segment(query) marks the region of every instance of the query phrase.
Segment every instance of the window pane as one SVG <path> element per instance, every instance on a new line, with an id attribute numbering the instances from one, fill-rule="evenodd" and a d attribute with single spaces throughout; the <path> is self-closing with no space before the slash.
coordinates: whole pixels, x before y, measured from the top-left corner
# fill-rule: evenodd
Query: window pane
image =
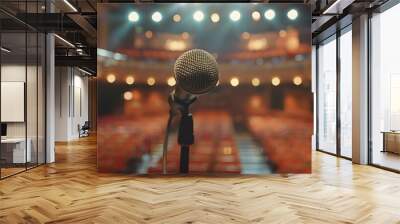
<path id="1" fill-rule="evenodd" d="M 26 140 L 25 98 L 26 86 L 26 34 L 24 31 L 18 32 L 2 32 L 1 37 L 1 47 L 8 50 L 1 50 L 1 122 L 3 127 L 1 145 L 1 172 L 2 178 L 25 170 L 26 161 L 30 162 L 31 154 L 30 142 Z"/>
<path id="2" fill-rule="evenodd" d="M 375 15 L 372 19 L 372 57 L 371 98 L 371 106 L 372 110 L 371 115 L 372 124 L 371 128 L 372 138 L 372 163 L 394 169 L 400 170 L 400 113 L 399 106 L 400 84 L 400 66 L 398 54 L 400 51 L 400 45 L 397 43 L 400 38 L 400 32 L 392 27 L 397 27 L 400 20 L 400 3 L 392 8 L 380 14 Z"/>
<path id="3" fill-rule="evenodd" d="M 321 150 L 333 153 L 336 153 L 336 41 L 332 39 L 332 41 L 320 46 L 318 50 L 318 116 L 318 148 Z"/>
<path id="4" fill-rule="evenodd" d="M 340 109 L 341 131 L 341 155 L 351 158 L 352 156 L 352 32 L 350 31 L 343 34 L 340 38 L 340 96 Z"/>

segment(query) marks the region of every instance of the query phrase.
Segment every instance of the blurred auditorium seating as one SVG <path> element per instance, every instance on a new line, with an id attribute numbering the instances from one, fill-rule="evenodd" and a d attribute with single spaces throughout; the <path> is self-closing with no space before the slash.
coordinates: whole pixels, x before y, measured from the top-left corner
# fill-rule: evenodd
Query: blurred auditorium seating
<path id="1" fill-rule="evenodd" d="M 237 134 L 244 132 L 250 133 L 255 145 L 260 145 L 263 149 L 263 156 L 267 164 L 274 163 L 276 172 L 283 173 L 301 173 L 311 171 L 311 155 L 312 115 L 310 111 L 307 93 L 303 91 L 288 90 L 283 98 L 284 106 L 281 110 L 273 110 L 270 105 L 270 95 L 255 94 L 251 89 L 246 89 L 240 92 L 223 91 L 205 96 L 200 99 L 193 105 L 194 121 L 195 143 L 190 150 L 190 173 L 240 173 L 243 165 L 240 161 L 240 150 L 236 144 Z M 141 168 L 143 172 L 156 173 L 161 173 L 162 169 L 161 162 L 162 145 L 169 107 L 167 101 L 168 91 L 151 90 L 142 91 L 138 88 L 131 90 L 132 96 L 130 100 L 124 100 L 120 113 L 99 116 L 98 139 L 98 167 L 100 171 L 109 172 L 124 172 L 135 173 Z M 170 139 L 170 147 L 168 153 L 168 173 L 179 173 L 179 165 L 180 149 L 176 139 L 177 121 L 173 125 L 174 133 Z M 223 106 L 217 107 L 218 103 Z"/>
<path id="2" fill-rule="evenodd" d="M 98 170 L 104 172 L 133 172 L 137 169 L 136 165 L 138 165 L 143 154 L 150 154 L 155 145 L 162 141 L 167 117 L 165 116 L 155 116 L 141 117 L 134 119 L 123 116 L 108 116 L 99 119 L 99 125 L 97 134 L 98 148 Z"/>
<path id="3" fill-rule="evenodd" d="M 231 116 L 227 112 L 219 111 L 199 111 L 194 114 L 194 121 L 195 143 L 190 149 L 190 160 L 189 173 L 240 173 L 241 169 L 238 155 L 238 151 L 234 143 L 234 129 Z M 169 173 L 179 173 L 180 147 L 176 142 L 176 139 L 170 139 L 175 142 L 172 147 L 168 152 L 168 163 L 167 167 Z M 162 170 L 162 161 L 161 158 L 156 167 L 149 168 L 149 173 L 160 173 Z"/>
<path id="4" fill-rule="evenodd" d="M 312 118 L 309 116 L 288 114 L 286 113 L 276 113 L 272 112 L 263 116 L 250 116 L 248 119 L 248 126 L 250 131 L 257 140 L 262 144 L 265 155 L 275 164 L 278 173 L 298 173 L 311 172 L 311 146 L 312 124 Z"/>

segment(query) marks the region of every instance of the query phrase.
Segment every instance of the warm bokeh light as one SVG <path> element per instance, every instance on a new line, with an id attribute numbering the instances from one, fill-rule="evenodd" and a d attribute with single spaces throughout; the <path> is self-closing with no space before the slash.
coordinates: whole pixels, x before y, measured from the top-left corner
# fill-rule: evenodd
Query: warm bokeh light
<path id="1" fill-rule="evenodd" d="M 133 96 L 132 92 L 128 91 L 126 92 L 124 92 L 123 96 L 126 101 L 128 101 L 132 100 Z"/>
<path id="2" fill-rule="evenodd" d="M 302 78 L 299 76 L 295 76 L 293 79 L 293 84 L 297 86 L 301 85 L 302 83 Z"/>
<path id="3" fill-rule="evenodd" d="M 181 34 L 183 39 L 188 39 L 190 35 L 189 34 L 188 32 L 184 32 Z"/>
<path id="4" fill-rule="evenodd" d="M 266 48 L 267 48 L 268 44 L 268 42 L 267 38 L 259 38 L 255 39 L 252 39 L 249 41 L 247 46 L 249 50 L 254 50 L 254 51 L 258 50 L 262 50 Z"/>
<path id="5" fill-rule="evenodd" d="M 149 39 L 153 37 L 153 32 L 149 30 L 145 32 L 145 37 Z"/>
<path id="6" fill-rule="evenodd" d="M 157 11 L 153 13 L 152 16 L 152 20 L 157 23 L 161 21 L 162 19 L 162 14 L 159 12 Z"/>
<path id="7" fill-rule="evenodd" d="M 252 19 L 255 21 L 259 21 L 261 19 L 261 15 L 260 12 L 256 11 L 253 11 L 252 14 Z"/>
<path id="8" fill-rule="evenodd" d="M 252 85 L 255 86 L 255 87 L 260 85 L 260 79 L 258 78 L 253 78 L 251 81 Z"/>
<path id="9" fill-rule="evenodd" d="M 287 31 L 285 30 L 280 30 L 279 33 L 279 37 L 283 38 L 287 36 Z"/>
<path id="10" fill-rule="evenodd" d="M 262 101 L 263 103 L 262 97 L 258 95 L 255 95 L 251 97 L 250 100 L 250 105 L 252 109 L 259 109 L 262 105 Z"/>
<path id="11" fill-rule="evenodd" d="M 272 78 L 271 82 L 273 86 L 278 86 L 279 85 L 281 81 L 279 77 L 276 77 Z"/>
<path id="12" fill-rule="evenodd" d="M 108 83 L 114 83 L 116 80 L 116 76 L 114 74 L 111 74 L 107 75 L 106 79 Z"/>
<path id="13" fill-rule="evenodd" d="M 129 76 L 125 78 L 127 79 L 125 80 L 128 85 L 130 85 L 134 84 L 135 80 L 133 76 Z"/>
<path id="14" fill-rule="evenodd" d="M 185 42 L 186 41 L 178 40 L 166 40 L 165 47 L 167 50 L 174 51 L 182 51 L 186 49 L 187 47 L 187 46 Z"/>
<path id="15" fill-rule="evenodd" d="M 235 77 L 231 79 L 230 82 L 231 86 L 235 87 L 239 85 L 239 79 L 236 77 Z"/>
<path id="16" fill-rule="evenodd" d="M 232 153 L 232 148 L 229 146 L 225 146 L 223 149 L 223 154 L 226 155 L 231 155 Z"/>
<path id="17" fill-rule="evenodd" d="M 245 39 L 249 39 L 250 38 L 250 34 L 247 32 L 243 32 L 241 35 L 242 38 Z"/>
<path id="18" fill-rule="evenodd" d="M 287 16 L 290 20 L 294 20 L 298 17 L 298 13 L 297 10 L 293 9 L 292 9 L 288 11 Z"/>
<path id="19" fill-rule="evenodd" d="M 213 23 L 216 23 L 220 21 L 220 17 L 219 14 L 215 13 L 214 13 L 212 14 L 211 14 L 210 18 Z"/>
<path id="20" fill-rule="evenodd" d="M 198 22 L 201 22 L 204 18 L 204 13 L 201 11 L 200 10 L 196 11 L 193 15 L 193 19 Z"/>
<path id="21" fill-rule="evenodd" d="M 231 20 L 236 22 L 236 21 L 240 20 L 241 16 L 240 12 L 236 10 L 232 11 L 230 14 L 230 18 Z"/>
<path id="22" fill-rule="evenodd" d="M 268 20 L 270 20 L 274 19 L 275 15 L 275 11 L 271 9 L 269 9 L 264 13 L 264 17 Z"/>
<path id="23" fill-rule="evenodd" d="M 291 51 L 293 51 L 297 50 L 300 46 L 300 40 L 296 37 L 289 37 L 287 40 L 286 45 L 287 49 Z"/>
<path id="24" fill-rule="evenodd" d="M 174 77 L 170 77 L 167 79 L 167 83 L 170 87 L 171 85 L 171 87 L 176 85 L 176 81 Z"/>
<path id="25" fill-rule="evenodd" d="M 173 21 L 176 22 L 180 22 L 181 20 L 181 16 L 179 14 L 175 14 L 173 17 Z"/>
<path id="26" fill-rule="evenodd" d="M 147 84 L 150 86 L 151 86 L 155 85 L 156 81 L 155 78 L 151 77 L 150 76 L 147 80 Z"/>
<path id="27" fill-rule="evenodd" d="M 139 20 L 140 16 L 139 15 L 136 11 L 131 11 L 133 12 L 129 13 L 128 17 L 129 21 L 134 22 L 140 21 Z"/>

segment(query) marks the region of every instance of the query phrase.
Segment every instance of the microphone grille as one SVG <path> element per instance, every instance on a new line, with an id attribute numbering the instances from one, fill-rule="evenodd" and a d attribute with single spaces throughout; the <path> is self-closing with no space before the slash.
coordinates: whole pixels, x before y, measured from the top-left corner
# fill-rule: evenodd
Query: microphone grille
<path id="1" fill-rule="evenodd" d="M 174 67 L 175 78 L 179 86 L 186 91 L 192 94 L 201 94 L 205 93 L 209 91 L 217 85 L 218 79 L 218 70 L 217 63 L 214 57 L 209 53 L 203 50 L 199 49 L 194 49 L 186 52 L 181 55 L 177 60 Z"/>

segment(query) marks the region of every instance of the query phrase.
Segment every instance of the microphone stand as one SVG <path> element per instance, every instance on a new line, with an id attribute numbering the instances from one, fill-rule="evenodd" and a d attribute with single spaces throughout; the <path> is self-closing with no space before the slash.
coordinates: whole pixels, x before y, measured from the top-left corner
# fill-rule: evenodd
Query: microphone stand
<path id="1" fill-rule="evenodd" d="M 179 126 L 178 137 L 178 143 L 181 147 L 180 162 L 180 173 L 188 173 L 189 171 L 189 153 L 190 145 L 194 144 L 193 123 L 193 118 L 191 113 L 189 113 L 189 107 L 190 105 L 194 100 L 191 102 L 182 104 L 181 111 L 181 118 Z"/>
<path id="2" fill-rule="evenodd" d="M 180 173 L 189 173 L 189 150 L 191 145 L 194 144 L 193 121 L 192 115 L 189 111 L 190 105 L 198 98 L 194 97 L 183 100 L 173 96 L 175 94 L 171 94 L 169 98 L 169 103 L 171 107 L 170 114 L 169 123 L 168 121 L 167 127 L 166 139 L 168 139 L 169 132 L 170 128 L 167 128 L 170 124 L 170 119 L 175 113 L 174 111 L 178 110 L 181 115 L 178 132 L 178 143 L 181 147 L 180 160 Z M 167 148 L 168 140 L 164 141 L 163 160 L 163 173 L 166 174 L 167 172 Z"/>

